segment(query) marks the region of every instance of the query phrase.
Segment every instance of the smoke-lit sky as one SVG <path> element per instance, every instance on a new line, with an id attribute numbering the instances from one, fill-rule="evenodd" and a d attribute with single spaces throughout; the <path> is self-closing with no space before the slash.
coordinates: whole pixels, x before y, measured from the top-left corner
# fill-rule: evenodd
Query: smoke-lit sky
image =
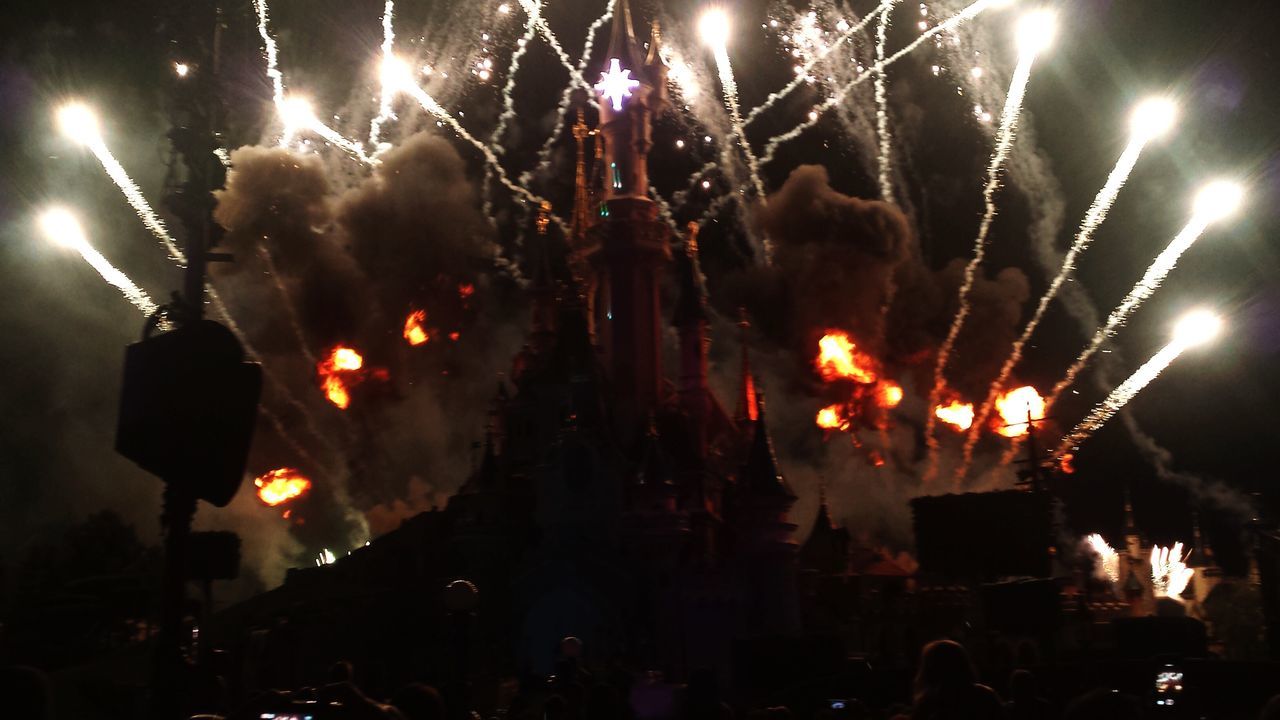
<path id="1" fill-rule="evenodd" d="M 1036 250 L 1048 239 L 1061 251 L 1125 143 L 1124 120 L 1133 101 L 1153 90 L 1179 97 L 1184 111 L 1172 138 L 1148 149 L 1065 294 L 1032 340 L 1016 378 L 1045 390 L 1086 341 L 1081 326 L 1064 308 L 1081 292 L 1105 315 L 1188 218 L 1190 198 L 1203 179 L 1223 173 L 1246 181 L 1249 195 L 1241 217 L 1209 232 L 1100 359 L 1116 384 L 1164 343 L 1172 320 L 1189 306 L 1209 303 L 1228 319 L 1222 340 L 1182 358 L 1131 405 L 1133 426 L 1118 417 L 1086 445 L 1062 494 L 1080 531 L 1118 531 L 1120 487 L 1132 483 L 1141 524 L 1159 540 L 1188 537 L 1189 517 L 1180 486 L 1211 487 L 1215 479 L 1237 492 L 1274 493 L 1272 408 L 1280 401 L 1280 300 L 1277 201 L 1280 95 L 1271 35 L 1280 13 L 1269 0 L 1218 1 L 1060 1 L 1060 35 L 1034 72 L 978 295 L 983 310 L 961 345 L 953 383 L 971 393 L 982 392 L 1049 277 Z M 271 153 L 251 149 L 239 157 L 241 204 L 222 208 L 237 266 L 217 272 L 230 304 L 298 394 L 310 387 L 309 363 L 287 343 L 292 331 L 254 243 L 268 233 L 278 273 L 314 343 L 359 339 L 399 380 L 374 412 L 343 417 L 314 397 L 306 399 L 322 432 L 343 448 L 373 434 L 364 452 L 332 452 L 307 440 L 323 471 L 346 476 L 321 493 L 342 500 L 316 509 L 318 527 L 351 529 L 339 510 L 347 496 L 378 525 L 441 500 L 462 479 L 496 376 L 519 345 L 526 306 L 509 274 L 490 269 L 494 244 L 519 263 L 519 217 L 504 190 L 493 190 L 499 229 L 490 231 L 482 213 L 478 153 L 444 135 L 447 142 L 420 136 L 395 151 L 372 177 L 335 151 L 274 176 Z M 0 562 L 20 559 L 26 541 L 100 508 L 115 509 L 151 536 L 159 509 L 159 484 L 111 451 L 123 346 L 140 334 L 139 315 L 75 256 L 42 240 L 32 223 L 37 209 L 54 200 L 77 207 L 96 246 L 160 300 L 180 278 L 90 155 L 55 136 L 51 110 L 69 97 L 85 98 L 101 111 L 111 149 L 160 208 L 172 58 L 172 3 L 135 0 L 125 3 L 52 2 L 7 9 L 0 19 L 0 133 L 0 328 L 0 544 Z M 705 228 L 701 243 L 713 304 L 727 318 L 740 303 L 755 311 L 775 437 L 811 513 L 817 475 L 862 462 L 850 451 L 825 446 L 810 420 L 820 392 L 802 371 L 817 325 L 840 320 L 919 388 L 929 373 L 906 359 L 936 344 L 959 258 L 967 258 L 977 224 L 991 128 L 974 119 L 973 104 L 997 114 L 1012 63 L 1010 29 L 1016 10 L 981 16 L 959 35 L 993 82 L 971 83 L 956 51 L 924 48 L 890 72 L 888 87 L 904 223 L 854 198 L 876 199 L 873 99 L 868 86 L 850 108 L 781 150 L 763 174 L 769 193 L 779 192 L 798 165 L 819 164 L 794 176 L 777 205 L 797 208 L 792 220 L 775 208 L 743 220 L 731 209 Z M 288 85 L 306 90 L 349 136 L 364 138 L 376 88 L 369 85 L 380 38 L 381 1 L 276 0 L 270 9 Z M 429 88 L 483 138 L 493 127 L 509 54 L 521 32 L 519 10 L 500 23 L 489 6 L 399 0 L 398 45 L 423 62 L 441 62 L 489 44 L 499 77 L 490 84 L 435 79 Z M 227 3 L 224 73 L 230 147 L 255 144 L 271 131 L 270 96 L 250 2 Z M 750 1 L 737 6 L 730 50 L 745 109 L 787 81 L 792 63 L 761 24 L 795 11 Z M 544 45 L 534 40 L 519 76 L 507 162 L 525 170 L 547 132 L 565 77 Z M 454 349 L 410 357 L 395 343 L 399 314 L 407 302 L 443 303 L 463 281 L 480 284 L 474 305 L 443 310 L 465 332 Z M 669 120 L 656 129 L 654 182 L 668 196 L 716 150 L 695 154 L 704 130 Z M 702 72 L 705 132 L 722 139 L 725 128 L 710 58 L 692 42 L 696 4 L 667 2 L 667 35 Z M 832 488 L 833 502 L 851 522 L 889 512 L 901 533 L 902 501 L 914 486 L 894 477 Z M 545 14 L 573 58 L 604 2 L 551 0 Z M 244 495 L 227 523 L 281 551 L 330 542 L 319 528 L 294 540 L 261 529 L 277 515 L 256 508 Z M 804 88 L 748 134 L 756 143 L 802 119 L 813 92 Z M 1067 428 L 1103 396 L 1091 370 L 1054 412 Z M 307 463 L 265 430 L 252 460 L 260 467 Z M 560 145 L 552 166 L 563 171 L 540 186 L 564 216 L 573 172 Z M 914 38 L 919 2 L 904 0 L 894 12 L 891 48 Z M 717 383 L 723 388 L 735 371 L 729 322 L 717 322 Z M 751 269 L 744 260 L 763 228 L 779 244 L 774 270 Z M 400 141 L 435 126 L 407 104 L 390 138 Z M 301 437 L 305 421 L 276 394 L 272 406 Z M 1240 518 L 1205 508 L 1224 543 Z M 870 313 L 888 282 L 896 293 L 892 313 Z M 710 197 L 694 188 L 690 206 L 695 218 Z M 853 0 L 847 8 L 861 16 L 876 3 Z M 941 16 L 961 2 L 925 3 Z M 894 441 L 916 442 L 905 420 Z M 1153 468 L 1156 445 L 1172 455 Z"/>

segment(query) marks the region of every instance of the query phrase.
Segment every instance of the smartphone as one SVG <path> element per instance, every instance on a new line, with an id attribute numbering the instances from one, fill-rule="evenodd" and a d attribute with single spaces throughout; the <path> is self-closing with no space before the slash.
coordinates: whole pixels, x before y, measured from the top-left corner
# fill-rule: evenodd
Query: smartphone
<path id="1" fill-rule="evenodd" d="M 1156 699 L 1155 705 L 1166 707 L 1174 706 L 1176 698 L 1183 689 L 1183 672 L 1179 669 L 1172 665 L 1166 665 L 1156 673 L 1154 687 Z"/>

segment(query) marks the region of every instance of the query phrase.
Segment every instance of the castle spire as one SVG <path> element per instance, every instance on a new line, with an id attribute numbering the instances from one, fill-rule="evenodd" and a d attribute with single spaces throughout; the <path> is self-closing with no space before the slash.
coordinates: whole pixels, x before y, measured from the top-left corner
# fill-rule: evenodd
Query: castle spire
<path id="1" fill-rule="evenodd" d="M 745 308 L 739 308 L 739 339 L 741 352 L 739 392 L 735 414 L 735 420 L 740 425 L 747 422 L 754 422 L 758 417 L 757 394 L 754 377 L 751 373 L 748 338 L 750 325 Z"/>
<path id="2" fill-rule="evenodd" d="M 610 43 L 607 54 L 609 59 L 618 59 L 624 67 L 632 69 L 640 67 L 640 58 L 639 47 L 634 34 L 630 5 L 628 0 L 616 0 Z"/>
<path id="3" fill-rule="evenodd" d="M 576 121 L 572 128 L 572 133 L 576 143 L 575 188 L 573 212 L 571 226 L 571 243 L 573 247 L 580 247 L 584 242 L 590 219 L 590 201 L 586 168 L 585 149 L 585 140 L 590 133 L 582 109 L 578 108 Z"/>
<path id="4" fill-rule="evenodd" d="M 678 283 L 678 296 L 672 318 L 672 325 L 678 330 L 681 371 L 679 385 L 680 402 L 694 435 L 694 445 L 699 456 L 705 455 L 707 432 L 706 428 L 710 397 L 707 385 L 708 365 L 706 293 L 698 260 L 697 222 L 689 222 L 684 257 L 677 267 Z"/>

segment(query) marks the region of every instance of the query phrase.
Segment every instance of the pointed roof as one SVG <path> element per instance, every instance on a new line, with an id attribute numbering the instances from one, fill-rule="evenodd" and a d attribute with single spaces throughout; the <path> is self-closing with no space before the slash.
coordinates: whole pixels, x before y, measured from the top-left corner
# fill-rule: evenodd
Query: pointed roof
<path id="1" fill-rule="evenodd" d="M 1124 490 L 1125 537 L 1138 536 L 1138 531 L 1135 523 L 1130 489 L 1126 486 Z"/>
<path id="2" fill-rule="evenodd" d="M 778 469 L 776 458 L 768 432 L 764 409 L 764 400 L 762 395 L 757 395 L 756 402 L 757 409 L 753 437 L 739 481 L 741 489 L 746 493 L 782 499 L 793 503 L 797 497 Z"/>
<path id="3" fill-rule="evenodd" d="M 641 66 L 640 46 L 634 35 L 630 6 L 628 0 L 616 0 L 614 11 L 611 38 L 606 58 L 618 58 L 625 69 L 638 70 Z"/>
<path id="4" fill-rule="evenodd" d="M 847 528 L 835 525 L 830 516 L 825 496 L 825 484 L 820 489 L 820 499 L 818 511 L 811 533 L 799 552 L 800 567 L 830 574 L 841 573 L 848 567 L 850 538 Z"/>
<path id="5" fill-rule="evenodd" d="M 706 307 L 706 291 L 698 258 L 698 224 L 691 221 L 688 225 L 688 236 L 685 243 L 685 261 L 679 263 L 677 268 L 679 287 L 679 293 L 672 316 L 672 325 L 679 327 L 707 320 Z"/>

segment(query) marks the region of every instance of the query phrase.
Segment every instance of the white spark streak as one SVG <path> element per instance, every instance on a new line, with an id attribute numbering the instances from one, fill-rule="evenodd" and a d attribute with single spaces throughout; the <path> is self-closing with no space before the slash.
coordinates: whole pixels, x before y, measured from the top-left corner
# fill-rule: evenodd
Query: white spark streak
<path id="1" fill-rule="evenodd" d="M 118 289 L 127 301 L 133 305 L 146 317 L 151 317 L 157 311 L 157 306 L 148 294 L 140 288 L 126 275 L 114 266 L 99 252 L 92 246 L 75 216 L 69 211 L 63 208 L 55 208 L 47 211 L 40 217 L 40 224 L 43 231 L 50 240 L 74 250 L 109 284 Z"/>
<path id="2" fill-rule="evenodd" d="M 278 49 L 275 39 L 271 35 L 268 28 L 268 12 L 266 0 L 254 0 L 254 6 L 257 16 L 257 25 L 259 33 L 263 41 L 266 63 L 266 74 L 272 83 L 273 93 L 273 100 L 278 110 L 284 102 L 284 91 L 283 76 L 278 67 Z"/>
<path id="3" fill-rule="evenodd" d="M 999 128 L 996 135 L 996 145 L 987 169 L 987 179 L 983 191 L 984 211 L 974 243 L 973 256 L 965 267 L 963 280 L 958 293 L 959 307 L 947 335 L 938 352 L 934 370 L 934 381 L 927 406 L 931 408 L 937 405 L 945 386 L 945 371 L 957 337 L 971 309 L 969 295 L 976 278 L 978 268 L 984 258 L 989 230 L 996 214 L 995 193 L 1000 185 L 1001 172 L 1016 133 L 1017 123 L 1031 70 L 1038 53 L 1033 50 L 1021 52 L 1001 114 Z M 927 415 L 925 435 L 929 450 L 925 477 L 930 479 L 936 471 L 938 459 L 938 443 L 933 434 L 937 419 L 931 412 Z"/>
<path id="4" fill-rule="evenodd" d="M 370 122 L 369 147 L 375 155 L 382 150 L 380 139 L 382 125 L 388 120 L 396 119 L 391 105 L 395 95 L 394 89 L 385 77 L 380 77 L 380 94 L 379 113 Z M 394 0 L 386 0 L 382 19 L 383 39 L 381 47 L 383 63 L 393 61 L 394 34 L 393 23 Z"/>
<path id="5" fill-rule="evenodd" d="M 1050 304 L 1065 281 L 1075 269 L 1075 260 L 1091 243 L 1095 231 L 1105 219 L 1118 194 L 1132 171 L 1147 141 L 1146 136 L 1137 136 L 1127 146 L 1089 208 L 1065 257 L 1061 267 L 1040 299 L 1032 316 L 1013 345 L 997 376 L 988 389 L 988 395 L 978 411 L 977 420 L 966 437 L 961 473 L 965 472 L 970 464 L 981 427 L 989 416 L 995 401 L 1014 368 L 1020 360 L 1026 343 L 1038 326 Z M 1025 436 L 1019 436 L 1013 440 L 1015 450 Z"/>
<path id="6" fill-rule="evenodd" d="M 861 20 L 835 38 L 831 43 L 807 62 L 790 82 L 779 90 L 771 94 L 758 106 L 750 111 L 744 118 L 744 126 L 749 125 L 758 117 L 797 88 L 805 83 L 810 71 L 850 38 L 864 29 L 869 22 L 889 10 L 898 0 L 883 0 L 880 4 Z M 990 4 L 991 0 L 981 0 Z"/>
<path id="7" fill-rule="evenodd" d="M 1052 389 L 1046 399 L 1047 404 L 1052 405 L 1063 391 L 1073 383 L 1078 375 L 1092 357 L 1108 339 L 1112 337 L 1134 311 L 1159 287 L 1163 280 L 1175 266 L 1181 255 L 1195 243 L 1212 221 L 1206 213 L 1197 213 L 1150 265 L 1142 277 L 1110 315 L 1062 378 Z"/>
<path id="8" fill-rule="evenodd" d="M 722 44 L 713 48 L 715 60 L 727 109 L 729 113 L 733 137 L 725 145 L 722 152 L 724 164 L 729 165 L 729 147 L 734 138 L 742 150 L 746 160 L 751 182 L 760 203 L 766 202 L 766 192 L 760 175 L 758 162 L 745 133 L 745 129 L 739 108 L 738 91 L 726 47 Z M 769 264 L 772 253 L 771 243 L 766 237 L 763 242 L 765 265 Z"/>
<path id="9" fill-rule="evenodd" d="M 142 195 L 139 188 L 110 151 L 102 138 L 98 136 L 91 139 L 87 146 L 112 180 L 124 195 L 127 201 L 150 232 L 162 243 L 172 260 L 181 266 L 185 265 L 185 256 L 178 247 L 162 221 Z"/>
<path id="10" fill-rule="evenodd" d="M 553 146 L 561 135 L 570 105 L 573 91 L 578 86 L 571 81 L 563 90 L 557 109 L 557 118 L 551 133 L 544 142 L 537 155 L 538 159 L 535 169 L 521 174 L 519 182 L 527 187 L 534 175 L 543 172 L 549 165 Z M 583 51 L 576 66 L 579 76 L 584 72 L 592 53 L 597 32 L 612 18 L 616 0 L 609 0 L 604 13 L 587 28 Z"/>
<path id="11" fill-rule="evenodd" d="M 1055 451 L 1055 456 L 1060 456 L 1070 451 L 1094 433 L 1186 350 L 1191 345 L 1186 339 L 1175 339 L 1160 350 L 1120 385 L 1115 388 L 1104 401 L 1095 407 L 1088 416 L 1077 424 L 1073 430 L 1064 437 Z"/>
<path id="12" fill-rule="evenodd" d="M 799 137 L 807 129 L 814 126 L 827 111 L 841 104 L 848 93 L 875 73 L 880 72 L 911 52 L 928 40 L 940 33 L 953 30 L 987 9 L 1002 4 L 1005 0 L 978 0 L 955 15 L 922 34 L 912 42 L 883 61 L 866 69 L 839 89 L 826 100 L 815 107 L 807 120 L 788 131 L 773 137 L 766 143 L 764 152 L 760 156 L 759 164 L 763 166 L 772 161 L 778 147 Z M 748 114 L 745 121 L 748 125 L 751 120 L 764 105 Z M 865 24 L 867 17 L 860 25 Z"/>
<path id="13" fill-rule="evenodd" d="M 887 77 L 883 69 L 886 49 L 887 33 L 890 21 L 890 10 L 897 0 L 884 0 L 881 6 L 883 10 L 877 27 L 875 53 L 876 65 L 882 68 L 874 74 L 874 92 L 877 109 L 877 132 L 879 143 L 878 168 L 878 178 L 882 201 L 893 202 L 892 170 L 891 165 L 892 138 L 888 120 L 886 81 Z"/>
<path id="14" fill-rule="evenodd" d="M 295 307 L 290 294 L 284 285 L 280 275 L 277 271 L 272 255 L 266 245 L 258 245 L 259 256 L 263 261 L 276 289 L 279 294 L 292 330 L 298 343 L 300 349 L 311 367 L 316 367 L 317 359 L 310 349 L 297 314 Z"/>

